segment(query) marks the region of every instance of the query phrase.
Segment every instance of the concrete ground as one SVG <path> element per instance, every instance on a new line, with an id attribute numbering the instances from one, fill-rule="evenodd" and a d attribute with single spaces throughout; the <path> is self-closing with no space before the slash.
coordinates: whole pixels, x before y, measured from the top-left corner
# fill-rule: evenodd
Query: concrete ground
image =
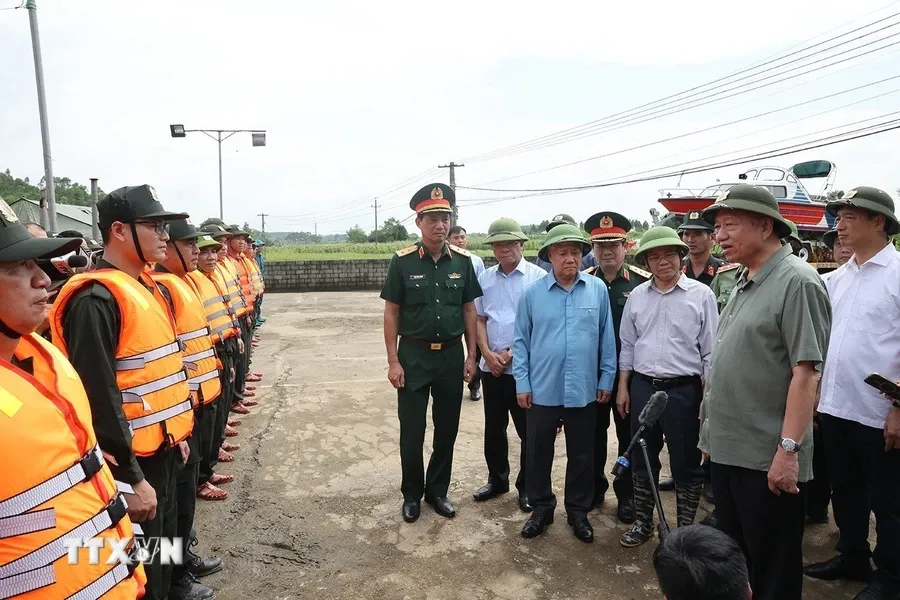
<path id="1" fill-rule="evenodd" d="M 556 523 L 539 539 L 525 540 L 518 535 L 526 516 L 517 509 L 514 493 L 477 505 L 470 495 L 487 479 L 482 451 L 483 405 L 464 397 L 450 496 L 457 503 L 458 515 L 453 521 L 439 517 L 425 504 L 419 522 L 408 525 L 401 520 L 400 471 L 395 390 L 388 384 L 382 333 L 382 303 L 375 292 L 268 294 L 264 302 L 265 325 L 260 330 L 262 342 L 254 354 L 253 369 L 265 375 L 257 393 L 260 405 L 242 419 L 239 437 L 229 439 L 242 445 L 233 464 L 220 464 L 219 471 L 237 474 L 235 482 L 225 485 L 231 497 L 219 502 L 198 501 L 197 520 L 201 554 L 222 556 L 226 569 L 205 579 L 221 599 L 329 599 L 450 600 L 627 599 L 660 598 L 650 561 L 655 542 L 630 551 L 619 546 L 618 539 L 627 527 L 615 521 L 615 502 L 610 490 L 606 506 L 589 514 L 597 537 L 591 546 L 576 541 L 565 521 L 561 498 L 565 464 L 564 440 L 559 439 L 553 477 L 560 505 Z M 837 533 L 833 524 L 807 528 L 805 560 L 830 558 Z M 806 598 L 826 599 L 851 598 L 862 587 L 855 584 L 826 584 L 806 579 Z M 674 492 L 663 492 L 666 514 L 674 520 Z M 611 445 L 608 471 L 616 453 Z M 697 520 L 708 512 L 703 506 Z"/>

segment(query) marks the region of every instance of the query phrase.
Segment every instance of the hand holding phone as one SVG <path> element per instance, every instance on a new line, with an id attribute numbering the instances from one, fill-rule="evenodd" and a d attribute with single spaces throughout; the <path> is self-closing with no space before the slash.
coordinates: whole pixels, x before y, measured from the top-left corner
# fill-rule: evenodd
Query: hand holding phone
<path id="1" fill-rule="evenodd" d="M 888 398 L 895 407 L 900 408 L 900 387 L 893 381 L 877 373 L 871 373 L 864 381 L 869 385 L 877 389 Z"/>

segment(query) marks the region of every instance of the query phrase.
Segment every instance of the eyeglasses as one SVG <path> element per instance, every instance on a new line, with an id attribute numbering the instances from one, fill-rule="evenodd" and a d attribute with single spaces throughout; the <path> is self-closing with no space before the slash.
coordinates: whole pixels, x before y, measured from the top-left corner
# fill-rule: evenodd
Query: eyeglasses
<path id="1" fill-rule="evenodd" d="M 681 257 L 678 252 L 669 252 L 669 253 L 653 256 L 648 256 L 647 259 L 648 263 L 657 263 L 667 261 L 672 261 L 676 260 L 676 259 L 680 261 Z"/>
<path id="2" fill-rule="evenodd" d="M 166 221 L 135 221 L 135 223 L 146 226 L 152 228 L 154 232 L 158 235 L 167 234 L 169 231 L 169 223 Z"/>

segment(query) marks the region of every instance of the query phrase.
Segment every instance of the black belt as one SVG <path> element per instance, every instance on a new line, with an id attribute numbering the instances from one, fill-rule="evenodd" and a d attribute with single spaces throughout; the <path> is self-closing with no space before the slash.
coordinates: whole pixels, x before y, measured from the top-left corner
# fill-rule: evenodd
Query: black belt
<path id="1" fill-rule="evenodd" d="M 700 383 L 700 375 L 683 376 L 670 378 L 659 378 L 653 377 L 636 372 L 635 375 L 640 379 L 650 384 L 655 388 L 659 390 L 666 390 Z"/>
<path id="2" fill-rule="evenodd" d="M 444 341 L 432 341 L 404 336 L 401 336 L 401 341 L 405 341 L 424 348 L 434 351 L 441 351 L 453 347 L 461 343 L 461 337 L 457 337 L 453 339 Z"/>

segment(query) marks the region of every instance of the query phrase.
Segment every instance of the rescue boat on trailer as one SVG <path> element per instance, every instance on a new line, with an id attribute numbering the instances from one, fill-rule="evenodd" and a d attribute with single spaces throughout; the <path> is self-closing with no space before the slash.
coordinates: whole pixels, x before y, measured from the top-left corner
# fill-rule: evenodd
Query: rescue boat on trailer
<path id="1" fill-rule="evenodd" d="M 680 219 L 689 212 L 700 211 L 715 202 L 716 198 L 735 185 L 745 183 L 764 187 L 772 192 L 779 204 L 779 210 L 784 217 L 794 222 L 800 231 L 822 234 L 834 227 L 834 218 L 826 212 L 826 193 L 832 186 L 836 171 L 835 165 L 828 161 L 817 160 L 799 163 L 788 169 L 775 166 L 764 166 L 752 168 L 738 175 L 738 181 L 724 183 L 720 182 L 702 189 L 676 188 L 660 190 L 659 202 L 673 215 Z M 813 196 L 804 185 L 803 180 L 825 179 L 819 194 Z"/>

